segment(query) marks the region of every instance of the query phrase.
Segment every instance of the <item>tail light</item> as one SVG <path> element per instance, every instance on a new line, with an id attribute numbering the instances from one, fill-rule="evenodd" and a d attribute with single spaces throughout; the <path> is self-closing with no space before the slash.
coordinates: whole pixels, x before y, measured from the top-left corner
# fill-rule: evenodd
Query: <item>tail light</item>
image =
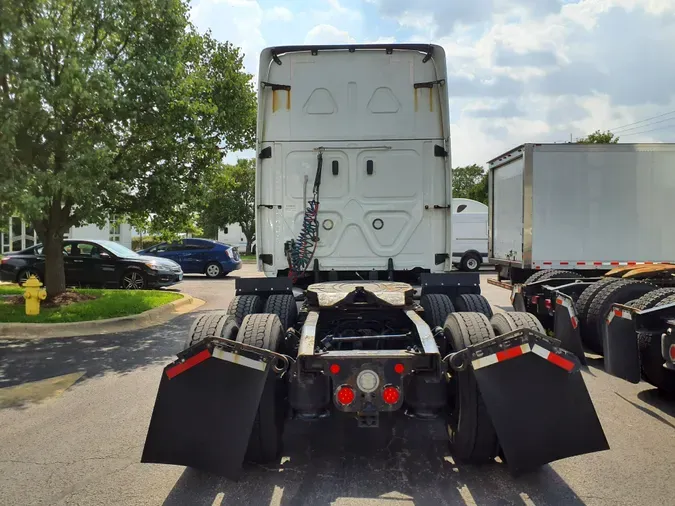
<path id="1" fill-rule="evenodd" d="M 231 248 L 229 248 L 225 250 L 227 257 L 233 260 L 234 260 L 234 255 Z"/>
<path id="2" fill-rule="evenodd" d="M 532 304 L 537 304 L 539 299 L 539 296 L 535 295 L 536 296 L 532 296 L 531 301 Z"/>
<path id="3" fill-rule="evenodd" d="M 545 305 L 546 309 L 551 310 L 552 308 L 552 300 L 550 299 L 545 299 Z"/>
<path id="4" fill-rule="evenodd" d="M 383 389 L 382 395 L 384 402 L 390 405 L 395 405 L 399 401 L 400 397 L 400 393 L 399 389 L 393 386 L 388 386 Z"/>
<path id="5" fill-rule="evenodd" d="M 0 264 L 4 264 L 8 262 L 11 258 L 10 256 L 5 256 L 7 257 L 0 258 Z"/>
<path id="6" fill-rule="evenodd" d="M 347 385 L 345 385 L 338 388 L 336 394 L 337 401 L 342 405 L 345 406 L 350 404 L 354 401 L 355 397 L 355 393 L 353 388 Z"/>

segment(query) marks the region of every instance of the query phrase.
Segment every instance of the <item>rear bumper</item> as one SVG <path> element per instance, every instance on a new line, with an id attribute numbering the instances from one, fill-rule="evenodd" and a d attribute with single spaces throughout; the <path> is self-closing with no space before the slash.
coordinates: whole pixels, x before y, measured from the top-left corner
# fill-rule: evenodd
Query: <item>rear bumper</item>
<path id="1" fill-rule="evenodd" d="M 16 280 L 17 273 L 13 271 L 1 270 L 0 271 L 0 281 L 7 282 L 15 282 Z"/>
<path id="2" fill-rule="evenodd" d="M 224 261 L 220 262 L 222 268 L 224 273 L 226 274 L 242 268 L 242 264 L 241 260 L 237 261 L 232 260 L 228 261 Z"/>

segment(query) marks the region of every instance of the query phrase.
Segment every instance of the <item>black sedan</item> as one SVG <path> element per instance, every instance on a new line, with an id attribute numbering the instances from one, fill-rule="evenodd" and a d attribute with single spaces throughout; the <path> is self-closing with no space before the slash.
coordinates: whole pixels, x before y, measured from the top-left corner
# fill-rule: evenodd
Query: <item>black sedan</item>
<path id="1" fill-rule="evenodd" d="M 66 284 L 70 286 L 86 286 L 119 287 L 125 289 L 138 289 L 155 288 L 173 285 L 181 281 L 183 277 L 182 267 L 174 261 L 162 258 L 142 256 L 115 242 L 99 240 L 65 240 L 64 245 L 64 260 Z M 31 275 L 36 275 L 40 280 L 44 280 L 45 264 L 44 247 L 39 244 L 16 253 L 11 253 L 0 259 L 0 280 L 22 284 Z"/>

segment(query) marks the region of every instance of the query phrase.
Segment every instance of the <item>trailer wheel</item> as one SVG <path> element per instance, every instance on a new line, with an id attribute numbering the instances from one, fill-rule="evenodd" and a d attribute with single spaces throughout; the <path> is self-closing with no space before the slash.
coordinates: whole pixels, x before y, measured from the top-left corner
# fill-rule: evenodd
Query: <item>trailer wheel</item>
<path id="1" fill-rule="evenodd" d="M 187 349 L 205 338 L 216 337 L 228 339 L 233 339 L 236 335 L 239 328 L 234 317 L 223 311 L 214 311 L 199 314 L 191 326 L 182 349 Z"/>
<path id="2" fill-rule="evenodd" d="M 228 308 L 227 313 L 235 316 L 236 322 L 241 326 L 244 317 L 250 314 L 255 314 L 263 312 L 263 300 L 258 295 L 243 295 L 241 296 L 235 296 L 232 300 Z"/>
<path id="3" fill-rule="evenodd" d="M 474 312 L 481 313 L 490 318 L 493 316 L 493 312 L 489 303 L 485 297 L 479 294 L 463 294 L 454 299 L 454 305 L 457 311 L 462 312 Z"/>
<path id="4" fill-rule="evenodd" d="M 632 280 L 626 280 L 620 279 L 616 283 L 612 283 L 606 286 L 592 299 L 585 322 L 582 321 L 582 338 L 588 347 L 593 351 L 600 354 L 603 354 L 602 333 L 602 328 L 606 316 L 612 305 L 616 303 L 623 303 L 640 297 L 646 293 L 654 290 L 655 286 L 649 283 Z"/>
<path id="5" fill-rule="evenodd" d="M 640 352 L 641 371 L 643 379 L 647 382 L 665 393 L 671 395 L 675 395 L 675 372 L 674 372 L 663 367 L 664 363 L 661 346 L 661 334 L 638 334 L 638 341 Z M 651 307 L 656 307 L 675 303 L 675 295 L 671 295 L 662 299 Z M 660 292 L 667 289 L 661 289 L 654 292 Z"/>
<path id="6" fill-rule="evenodd" d="M 451 300 L 447 295 L 441 294 L 426 294 L 421 297 L 420 304 L 424 310 L 424 319 L 431 328 L 438 327 L 443 327 L 448 315 L 454 312 L 455 308 Z"/>
<path id="7" fill-rule="evenodd" d="M 297 319 L 297 305 L 294 296 L 289 294 L 284 294 L 280 295 L 273 295 L 269 296 L 265 304 L 264 313 L 275 314 L 279 317 L 284 331 L 291 327 L 295 326 Z"/>
<path id="8" fill-rule="evenodd" d="M 249 440 L 245 460 L 256 463 L 267 463 L 272 462 L 279 458 L 282 445 L 282 437 L 285 414 L 285 401 L 286 395 L 284 382 L 270 373 L 262 394 Z M 273 314 L 252 314 L 244 317 L 236 341 L 268 350 L 277 352 L 283 339 L 283 331 L 281 323 L 277 315 Z"/>
<path id="9" fill-rule="evenodd" d="M 459 461 L 471 464 L 482 464 L 494 459 L 498 454 L 499 447 L 496 433 L 484 403 L 472 369 L 470 367 L 460 372 L 453 372 L 450 380 L 449 391 L 451 397 L 451 410 L 447 422 L 451 453 Z M 450 348 L 457 351 L 495 337 L 489 321 L 485 315 L 478 313 L 452 313 L 447 318 L 444 327 L 444 332 Z"/>
<path id="10" fill-rule="evenodd" d="M 620 278 L 614 278 L 606 277 L 588 286 L 580 295 L 575 304 L 577 313 L 581 323 L 584 325 L 586 321 L 591 302 L 600 291 L 610 284 L 620 281 Z"/>
<path id="11" fill-rule="evenodd" d="M 664 299 L 669 298 L 675 295 L 675 288 L 661 288 L 649 292 L 639 298 L 625 304 L 640 310 L 644 310 L 653 308 L 665 304 L 660 304 Z"/>
<path id="12" fill-rule="evenodd" d="M 533 315 L 529 313 L 519 312 L 510 312 L 506 313 L 499 313 L 493 316 L 490 321 L 492 328 L 497 336 L 521 329 L 528 329 L 545 334 L 545 330 L 539 320 Z"/>

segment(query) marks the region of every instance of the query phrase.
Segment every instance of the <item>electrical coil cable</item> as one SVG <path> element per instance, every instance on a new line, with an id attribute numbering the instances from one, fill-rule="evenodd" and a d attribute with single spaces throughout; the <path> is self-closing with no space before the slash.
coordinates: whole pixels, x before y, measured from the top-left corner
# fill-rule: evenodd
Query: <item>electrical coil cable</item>
<path id="1" fill-rule="evenodd" d="M 319 240 L 319 224 L 318 220 L 319 202 L 319 190 L 321 182 L 321 175 L 323 160 L 322 150 L 319 150 L 317 157 L 317 169 L 314 182 L 313 191 L 313 199 L 308 202 L 304 214 L 301 230 L 297 239 L 291 242 L 290 248 L 288 252 L 289 270 L 289 276 L 294 284 L 300 278 L 305 276 L 307 270 L 315 254 Z"/>

